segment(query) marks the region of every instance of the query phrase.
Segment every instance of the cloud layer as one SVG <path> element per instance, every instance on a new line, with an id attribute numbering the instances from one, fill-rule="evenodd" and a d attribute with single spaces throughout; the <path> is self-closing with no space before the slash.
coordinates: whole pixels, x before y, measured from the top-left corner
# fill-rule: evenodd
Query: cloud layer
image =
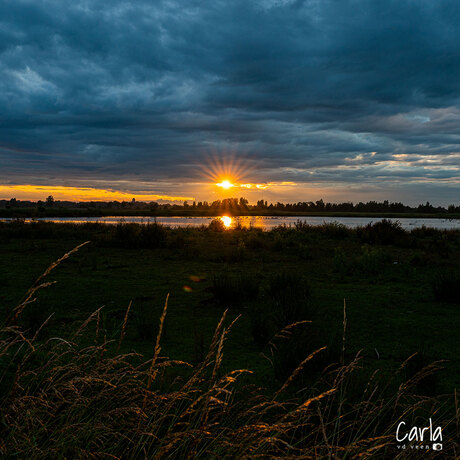
<path id="1" fill-rule="evenodd" d="M 0 4 L 0 179 L 3 184 L 64 185 L 140 189 L 160 194 L 190 195 L 184 189 L 188 181 L 198 197 L 201 167 L 209 156 L 241 156 L 252 168 L 250 183 L 294 182 L 298 184 L 286 198 L 302 200 L 316 197 L 305 196 L 312 188 L 355 199 L 373 190 L 373 195 L 410 201 L 433 197 L 442 204 L 457 201 L 460 194 L 460 7 L 458 0 L 388 0 L 222 1 L 106 1 L 9 0 Z"/>

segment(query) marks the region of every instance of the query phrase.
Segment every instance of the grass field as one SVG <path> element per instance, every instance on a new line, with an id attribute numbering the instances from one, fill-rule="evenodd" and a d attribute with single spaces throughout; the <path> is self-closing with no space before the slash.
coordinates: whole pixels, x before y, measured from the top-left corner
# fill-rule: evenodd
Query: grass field
<path id="1" fill-rule="evenodd" d="M 347 386 L 347 402 L 359 404 L 368 381 L 379 382 L 384 402 L 401 390 L 401 384 L 421 371 L 424 377 L 415 380 L 410 390 L 435 407 L 432 398 L 447 398 L 447 412 L 455 414 L 454 392 L 459 384 L 458 332 L 460 328 L 460 232 L 423 229 L 406 232 L 386 221 L 359 230 L 348 230 L 338 225 L 282 227 L 269 232 L 239 229 L 224 230 L 217 221 L 211 228 L 189 229 L 167 229 L 154 224 L 148 226 L 85 224 L 20 223 L 0 224 L 0 307 L 3 318 L 11 317 L 12 309 L 23 301 L 25 293 L 50 264 L 79 244 L 91 241 L 61 263 L 45 279 L 57 283 L 37 291 L 35 302 L 26 305 L 14 323 L 23 330 L 26 337 L 34 337 L 41 324 L 52 315 L 36 339 L 41 344 L 54 337 L 68 337 L 94 312 L 99 311 L 79 338 L 82 348 L 93 346 L 97 333 L 99 344 L 112 340 L 115 345 L 108 356 L 116 356 L 121 335 L 120 353 L 136 352 L 151 358 L 154 352 L 160 317 L 168 294 L 167 315 L 162 327 L 161 354 L 197 367 L 206 360 L 209 347 L 217 349 L 220 376 L 236 369 L 250 369 L 253 373 L 240 376 L 239 385 L 264 386 L 264 394 L 273 394 L 295 373 L 284 398 L 288 400 L 312 395 L 313 388 L 323 392 L 337 387 L 325 385 L 326 377 L 360 356 L 359 364 L 353 365 L 353 379 Z M 214 331 L 226 310 L 226 325 L 236 320 L 226 338 L 223 350 L 213 342 Z M 323 444 L 326 459 L 332 448 L 343 447 L 344 440 Z M 434 374 L 422 370 L 435 361 L 442 361 Z M 324 350 L 298 368 L 306 356 L 325 346 Z M 171 369 L 167 374 L 166 382 L 185 372 Z M 1 388 L 11 388 L 12 382 L 3 374 Z M 362 448 L 376 447 L 379 441 L 375 441 Z M 181 459 L 182 450 L 170 455 Z M 416 352 L 402 370 L 401 364 Z M 22 452 L 30 455 L 33 450 L 30 446 Z M 205 449 L 202 453 L 205 458 L 211 452 Z M 295 326 L 278 333 L 294 322 Z M 458 412 L 449 419 L 458 420 Z M 142 454 L 133 450 L 133 458 Z"/>

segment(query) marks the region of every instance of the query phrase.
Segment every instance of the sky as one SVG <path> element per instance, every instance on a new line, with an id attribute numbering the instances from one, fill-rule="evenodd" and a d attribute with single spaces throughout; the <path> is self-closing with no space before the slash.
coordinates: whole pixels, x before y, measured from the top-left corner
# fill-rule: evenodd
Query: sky
<path id="1" fill-rule="evenodd" d="M 457 0 L 184 0 L 126 1 L 72 0 L 5 0 L 0 3 L 0 198 L 43 199 L 50 193 L 58 199 L 141 199 L 161 201 L 210 200 L 231 196 L 272 201 L 349 201 L 388 200 L 414 204 L 427 201 L 440 205 L 460 204 L 460 4 Z M 234 185 L 228 189 L 215 185 L 227 179 Z"/>

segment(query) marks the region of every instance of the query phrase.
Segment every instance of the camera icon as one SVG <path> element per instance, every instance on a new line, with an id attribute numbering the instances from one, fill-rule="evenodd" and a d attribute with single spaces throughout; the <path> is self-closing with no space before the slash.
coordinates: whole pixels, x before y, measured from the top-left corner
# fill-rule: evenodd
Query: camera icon
<path id="1" fill-rule="evenodd" d="M 442 444 L 438 443 L 436 443 L 432 445 L 432 450 L 437 451 L 441 451 L 443 448 Z"/>

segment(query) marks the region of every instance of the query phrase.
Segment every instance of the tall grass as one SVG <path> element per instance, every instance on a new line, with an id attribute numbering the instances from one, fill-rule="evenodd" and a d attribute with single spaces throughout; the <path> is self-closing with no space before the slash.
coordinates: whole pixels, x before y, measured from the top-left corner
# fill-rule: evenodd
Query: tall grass
<path id="1" fill-rule="evenodd" d="M 40 339 L 46 321 L 33 335 L 17 326 L 17 320 L 38 292 L 49 283 L 45 281 L 54 264 L 27 293 L 24 300 L 0 331 L 0 455 L 5 458 L 329 458 L 407 458 L 420 455 L 419 451 L 397 451 L 394 436 L 396 426 L 403 418 L 408 425 L 423 424 L 430 415 L 434 423 L 442 425 L 446 441 L 440 456 L 454 458 L 458 452 L 452 436 L 458 428 L 459 412 L 447 397 L 431 398 L 418 396 L 414 391 L 419 380 L 439 367 L 431 363 L 394 390 L 372 378 L 362 386 L 360 400 L 351 402 L 348 398 L 352 377 L 362 364 L 359 354 L 348 363 L 343 360 L 333 369 L 325 370 L 322 380 L 294 394 L 291 389 L 304 366 L 315 358 L 319 351 L 308 354 L 276 391 L 270 392 L 258 387 L 245 385 L 241 377 L 251 372 L 242 368 L 223 373 L 222 366 L 226 340 L 234 323 L 228 323 L 225 312 L 217 326 L 204 359 L 194 366 L 162 355 L 161 340 L 167 308 L 165 304 L 150 355 L 118 352 L 129 317 L 129 306 L 124 317 L 119 339 L 111 341 L 100 331 L 100 310 L 88 317 L 70 336 Z"/>

